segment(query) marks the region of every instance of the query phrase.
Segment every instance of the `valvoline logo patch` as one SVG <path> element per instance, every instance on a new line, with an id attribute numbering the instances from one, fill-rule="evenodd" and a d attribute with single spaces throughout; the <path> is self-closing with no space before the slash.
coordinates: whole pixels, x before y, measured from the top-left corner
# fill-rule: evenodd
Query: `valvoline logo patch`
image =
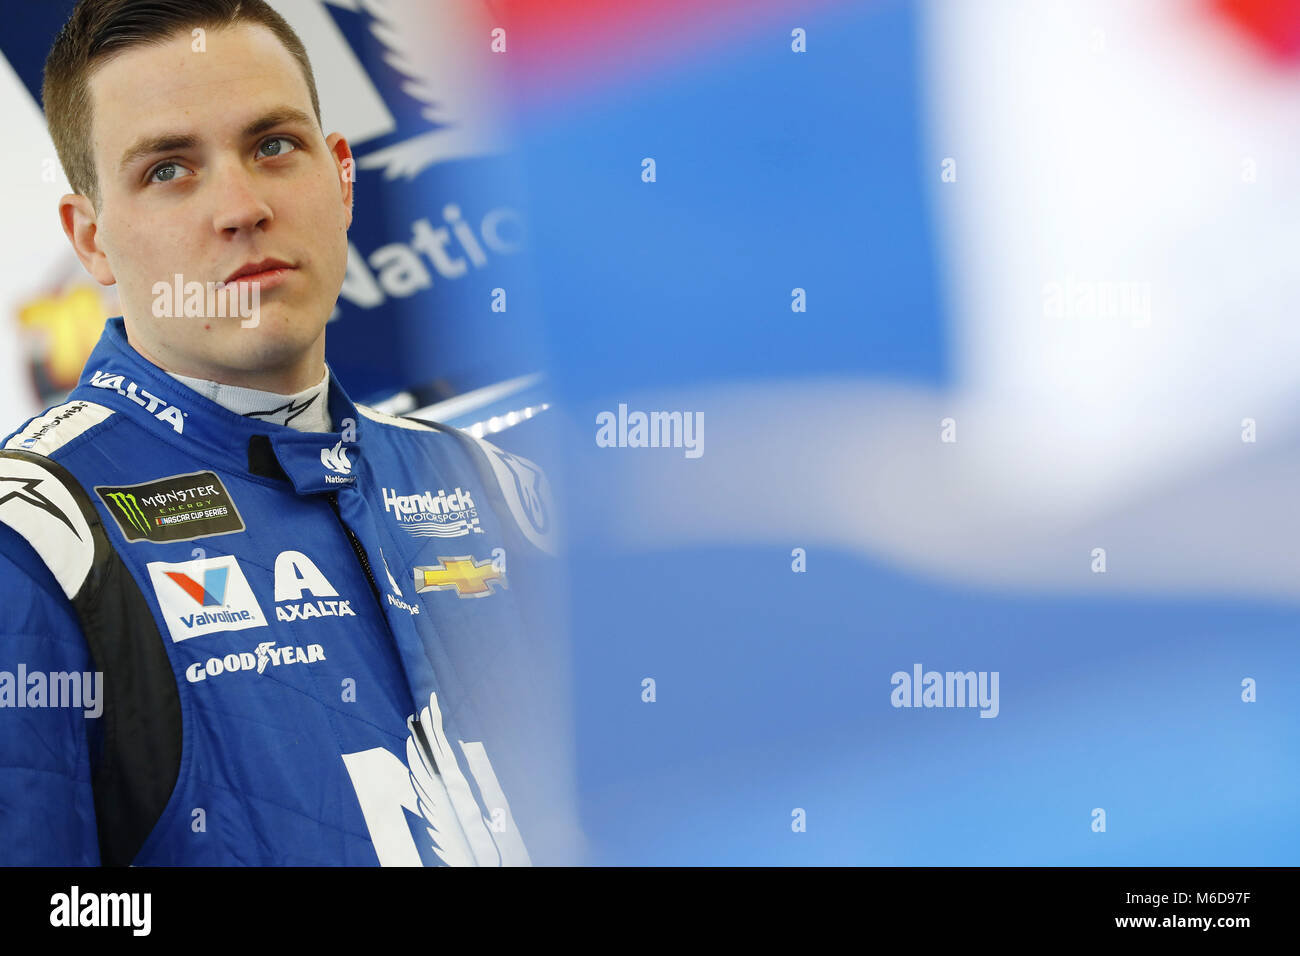
<path id="1" fill-rule="evenodd" d="M 150 562 L 147 566 L 160 608 L 173 642 L 178 642 L 206 634 L 266 626 L 266 619 L 235 557 L 230 555 L 176 563 Z"/>
<path id="2" fill-rule="evenodd" d="M 205 569 L 201 584 L 189 575 L 181 572 L 170 571 L 165 574 L 174 581 L 201 606 L 218 606 L 224 603 L 229 571 L 228 567 L 210 567 Z"/>

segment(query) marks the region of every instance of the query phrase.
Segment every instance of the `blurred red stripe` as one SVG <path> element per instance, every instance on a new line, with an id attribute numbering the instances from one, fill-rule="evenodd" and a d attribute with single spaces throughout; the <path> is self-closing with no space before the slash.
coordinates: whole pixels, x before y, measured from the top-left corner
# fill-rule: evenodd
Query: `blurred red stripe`
<path id="1" fill-rule="evenodd" d="M 751 0 L 590 0 L 504 0 L 492 4 L 515 37 L 524 41 L 524 52 L 576 50 L 607 42 L 615 42 L 678 29 L 686 30 L 720 12 L 733 11 L 739 14 L 747 8 L 778 5 Z"/>
<path id="2" fill-rule="evenodd" d="M 1300 62 L 1300 0 L 1211 0 L 1215 9 L 1243 30 L 1271 55 L 1285 62 L 1293 64 Z"/>
<path id="3" fill-rule="evenodd" d="M 533 87 L 532 94 L 544 96 L 566 86 L 587 86 L 609 75 L 627 73 L 631 67 L 664 60 L 694 47 L 724 46 L 732 40 L 748 39 L 756 29 L 784 28 L 772 38 L 778 43 L 794 27 L 802 25 L 821 8 L 841 0 L 486 0 L 507 31 L 510 56 L 508 65 L 517 83 L 544 84 L 544 92 Z"/>

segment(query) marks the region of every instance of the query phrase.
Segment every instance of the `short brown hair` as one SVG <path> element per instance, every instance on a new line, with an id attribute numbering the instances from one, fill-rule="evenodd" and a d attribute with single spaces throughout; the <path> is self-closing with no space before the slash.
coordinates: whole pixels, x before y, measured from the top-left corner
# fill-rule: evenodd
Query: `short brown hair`
<path id="1" fill-rule="evenodd" d="M 219 29 L 242 23 L 260 24 L 271 31 L 299 63 L 305 77 L 316 119 L 320 125 L 319 99 L 310 62 L 301 40 L 285 20 L 263 0 L 80 0 L 55 40 L 45 63 L 42 97 L 49 132 L 73 191 L 89 197 L 99 211 L 100 195 L 91 140 L 92 112 L 89 81 L 95 69 L 111 58 L 132 47 L 145 44 L 161 44 L 196 27 Z"/>

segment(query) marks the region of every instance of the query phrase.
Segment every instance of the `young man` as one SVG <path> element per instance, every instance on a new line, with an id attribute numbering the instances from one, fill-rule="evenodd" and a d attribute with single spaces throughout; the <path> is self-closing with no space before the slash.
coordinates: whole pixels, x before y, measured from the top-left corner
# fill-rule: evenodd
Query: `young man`
<path id="1" fill-rule="evenodd" d="M 0 478 L 0 862 L 12 864 L 508 864 L 575 861 L 577 842 L 563 709 L 554 699 L 563 673 L 547 671 L 545 619 L 528 619 L 546 596 L 554 529 L 543 477 L 533 465 L 451 428 L 387 416 L 353 404 L 325 366 L 324 330 L 344 276 L 353 197 L 348 143 L 337 133 L 324 137 L 311 67 L 297 35 L 261 0 L 81 0 L 47 59 L 43 97 L 50 131 L 75 193 L 59 203 L 63 227 L 85 267 L 101 284 L 118 284 L 123 315 L 110 321 L 69 401 L 32 420 L 2 443 Z M 187 309 L 173 290 L 195 282 L 239 307 Z"/>

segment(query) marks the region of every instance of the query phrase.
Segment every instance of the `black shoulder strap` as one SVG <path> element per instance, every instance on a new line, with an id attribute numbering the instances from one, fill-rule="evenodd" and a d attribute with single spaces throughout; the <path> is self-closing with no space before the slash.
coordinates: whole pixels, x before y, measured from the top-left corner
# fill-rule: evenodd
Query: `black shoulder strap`
<path id="1" fill-rule="evenodd" d="M 102 758 L 92 775 L 102 865 L 123 866 L 131 864 L 161 816 L 173 792 L 179 773 L 182 745 L 182 727 L 179 694 L 164 641 L 144 594 L 113 546 L 88 494 L 66 468 L 44 456 L 19 450 L 0 450 L 0 458 L 15 459 L 38 467 L 62 488 L 71 496 L 90 534 L 93 553 L 89 571 L 71 600 L 96 669 L 102 674 L 104 694 Z M 35 507 L 50 503 L 45 495 L 30 499 Z"/>

